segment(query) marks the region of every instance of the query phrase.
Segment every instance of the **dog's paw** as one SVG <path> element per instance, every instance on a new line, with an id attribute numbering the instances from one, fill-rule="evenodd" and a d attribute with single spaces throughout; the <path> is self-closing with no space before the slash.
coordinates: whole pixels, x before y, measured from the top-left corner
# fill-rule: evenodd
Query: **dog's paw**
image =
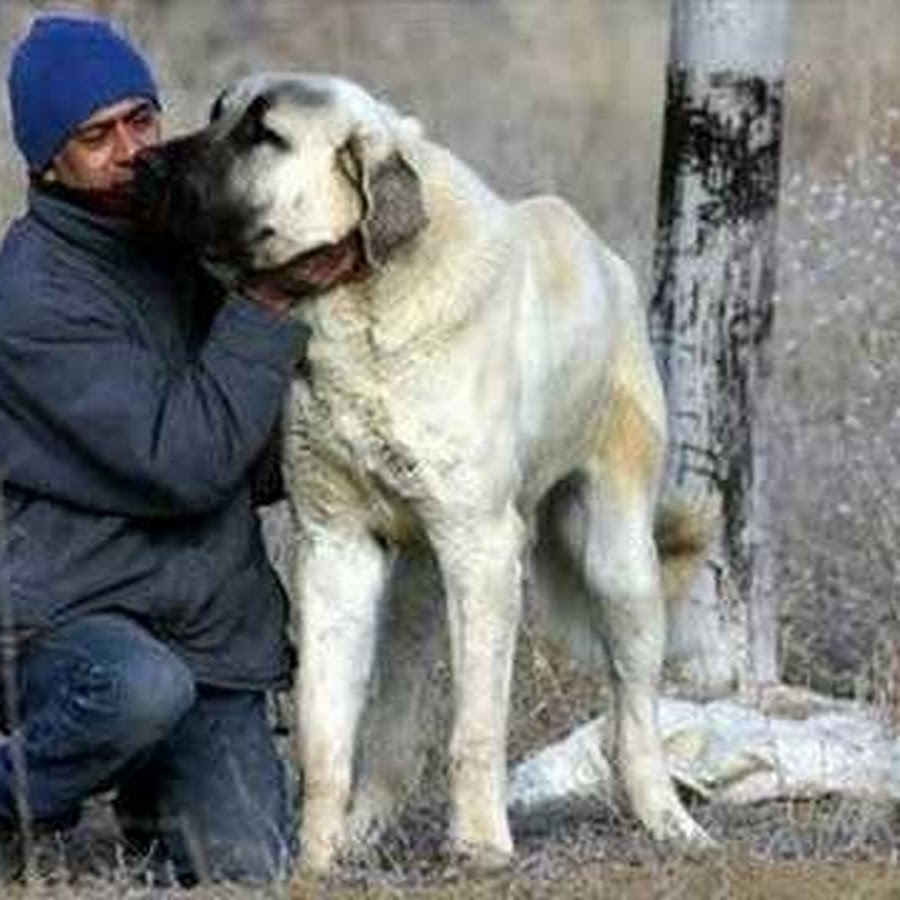
<path id="1" fill-rule="evenodd" d="M 511 867 L 515 858 L 511 847 L 508 849 L 492 845 L 455 841 L 451 845 L 446 855 L 445 874 L 449 876 L 456 870 L 461 874 L 474 874 L 481 875 L 501 872 Z"/>
<path id="2" fill-rule="evenodd" d="M 337 841 L 327 838 L 308 838 L 301 841 L 301 848 L 298 869 L 299 875 L 314 878 L 328 876 L 337 870 L 340 853 L 340 847 Z"/>
<path id="3" fill-rule="evenodd" d="M 686 855 L 700 855 L 714 850 L 719 846 L 716 842 L 678 802 L 661 810 L 654 823 L 646 823 L 651 836 L 656 840 L 670 845 Z"/>

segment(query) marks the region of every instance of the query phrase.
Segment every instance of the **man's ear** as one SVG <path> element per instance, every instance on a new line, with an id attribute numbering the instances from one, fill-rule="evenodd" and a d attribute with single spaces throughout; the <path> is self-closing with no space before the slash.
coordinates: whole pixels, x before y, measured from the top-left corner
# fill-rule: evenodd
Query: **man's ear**
<path id="1" fill-rule="evenodd" d="M 377 159 L 367 139 L 355 133 L 344 147 L 344 170 L 357 186 L 363 199 L 365 211 L 361 227 L 364 248 L 368 263 L 376 268 L 384 265 L 392 252 L 421 231 L 429 223 L 423 202 L 420 176 L 399 150 L 390 150 L 382 159 Z"/>

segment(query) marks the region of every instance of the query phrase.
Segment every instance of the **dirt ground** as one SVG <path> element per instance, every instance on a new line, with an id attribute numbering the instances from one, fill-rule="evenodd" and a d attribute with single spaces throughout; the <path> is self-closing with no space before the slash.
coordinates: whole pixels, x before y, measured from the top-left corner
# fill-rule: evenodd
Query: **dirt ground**
<path id="1" fill-rule="evenodd" d="M 26 885 L 0 887 L 0 896 L 14 900 L 139 900 L 261 900 L 265 898 L 459 898 L 655 898 L 697 900 L 709 898 L 847 898 L 900 898 L 900 870 L 896 866 L 900 833 L 898 815 L 890 806 L 829 799 L 808 803 L 769 803 L 751 807 L 693 806 L 694 814 L 720 843 L 719 849 L 695 860 L 652 844 L 629 822 L 597 807 L 570 810 L 514 823 L 518 851 L 514 866 L 502 872 L 476 875 L 443 853 L 445 817 L 441 807 L 423 807 L 411 811 L 396 832 L 383 842 L 374 858 L 346 865 L 340 878 L 325 882 L 302 881 L 256 889 L 225 885 L 191 890 L 153 889 L 142 883 L 140 869 L 127 867 L 116 850 L 108 810 L 96 805 L 45 876 Z"/>

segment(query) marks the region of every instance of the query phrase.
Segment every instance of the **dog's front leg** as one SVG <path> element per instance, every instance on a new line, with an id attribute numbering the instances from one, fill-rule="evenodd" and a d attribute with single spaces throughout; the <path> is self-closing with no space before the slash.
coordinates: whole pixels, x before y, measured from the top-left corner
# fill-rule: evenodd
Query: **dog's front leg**
<path id="1" fill-rule="evenodd" d="M 345 845 L 356 733 L 365 698 L 375 648 L 378 607 L 388 566 L 384 551 L 368 530 L 356 523 L 307 527 L 296 562 L 294 597 L 298 605 L 299 647 L 298 688 L 296 694 L 300 757 L 304 788 L 301 837 L 302 863 L 306 870 L 320 874 L 328 871 Z"/>
<path id="2" fill-rule="evenodd" d="M 432 535 L 445 585 L 452 660 L 454 719 L 450 750 L 451 812 L 451 839 L 456 849 L 480 867 L 506 863 L 513 850 L 506 810 L 506 731 L 515 641 L 521 610 L 521 556 L 524 528 L 512 505 L 501 513 L 472 518 L 464 516 L 451 523 L 441 523 Z"/>

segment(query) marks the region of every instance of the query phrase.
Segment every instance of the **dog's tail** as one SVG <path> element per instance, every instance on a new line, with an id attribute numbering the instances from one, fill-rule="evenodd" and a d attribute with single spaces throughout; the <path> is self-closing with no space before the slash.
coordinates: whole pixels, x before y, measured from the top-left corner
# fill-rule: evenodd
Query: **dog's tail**
<path id="1" fill-rule="evenodd" d="M 662 588 L 666 603 L 665 677 L 670 689 L 682 696 L 708 699 L 726 694 L 734 689 L 742 651 L 740 641 L 724 650 L 722 640 L 729 640 L 728 614 L 719 602 L 717 584 L 715 596 L 710 596 L 711 584 L 700 584 L 698 576 L 711 555 L 721 524 L 721 515 L 713 499 L 693 500 L 682 497 L 665 502 L 658 510 L 654 534 L 661 564 Z"/>
<path id="2" fill-rule="evenodd" d="M 668 609 L 687 598 L 703 564 L 707 559 L 718 528 L 719 516 L 712 501 L 704 499 L 672 494 L 658 506 L 654 527 L 654 537 L 660 561 L 663 594 Z"/>

